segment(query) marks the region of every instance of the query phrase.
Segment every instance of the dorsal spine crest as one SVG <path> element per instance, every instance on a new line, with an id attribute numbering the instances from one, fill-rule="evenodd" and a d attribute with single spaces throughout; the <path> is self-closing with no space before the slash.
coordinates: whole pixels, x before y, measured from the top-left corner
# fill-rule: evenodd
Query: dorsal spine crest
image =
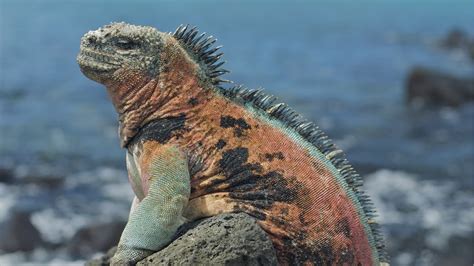
<path id="1" fill-rule="evenodd" d="M 199 33 L 196 27 L 191 27 L 188 25 L 180 25 L 171 35 L 192 55 L 204 71 L 206 75 L 210 80 L 213 85 L 220 88 L 220 84 L 225 82 L 232 83 L 228 80 L 222 79 L 219 77 L 230 72 L 227 70 L 222 68 L 222 65 L 226 62 L 219 60 L 224 56 L 222 52 L 217 53 L 223 46 L 213 46 L 216 40 L 213 36 L 206 36 L 206 33 L 198 34 Z"/>

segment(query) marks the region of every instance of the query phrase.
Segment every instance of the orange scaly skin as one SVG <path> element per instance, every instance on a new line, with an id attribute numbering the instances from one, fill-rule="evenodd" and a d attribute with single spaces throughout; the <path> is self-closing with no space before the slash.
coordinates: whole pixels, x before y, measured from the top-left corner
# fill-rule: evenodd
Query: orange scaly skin
<path id="1" fill-rule="evenodd" d="M 175 144 L 185 151 L 191 151 L 194 155 L 203 158 L 202 168 L 192 176 L 191 184 L 190 219 L 215 215 L 222 212 L 243 211 L 253 215 L 273 239 L 281 263 L 307 259 L 327 263 L 331 262 L 368 265 L 372 264 L 371 249 L 361 223 L 350 199 L 348 199 L 344 190 L 334 181 L 335 177 L 325 167 L 278 129 L 265 124 L 260 121 L 242 107 L 221 97 L 215 97 L 196 114 L 200 117 L 206 117 L 207 123 L 194 123 L 186 121 L 184 128 L 174 132 L 166 143 Z M 242 163 L 238 165 L 243 171 L 247 168 L 252 169 L 247 177 L 235 184 L 232 176 L 227 176 L 219 163 L 226 153 L 240 149 L 248 151 L 248 158 L 242 157 Z M 235 137 L 233 128 L 221 128 L 220 121 L 223 115 L 245 120 L 250 128 L 244 131 L 241 137 Z M 144 162 L 151 160 L 146 156 L 157 156 L 144 150 L 153 150 L 155 145 L 163 145 L 154 141 L 144 141 L 141 150 Z M 227 144 L 221 149 L 215 147 L 219 140 L 224 140 Z M 244 189 L 238 189 L 244 182 L 256 184 Z M 276 158 L 271 159 L 269 155 L 278 154 Z M 202 203 L 202 197 L 207 198 L 206 202 Z M 196 214 L 194 208 L 198 209 L 200 213 Z M 201 141 L 201 147 L 195 147 Z M 264 191 L 268 195 L 261 195 Z"/>
<path id="2" fill-rule="evenodd" d="M 357 195 L 358 189 L 345 181 L 342 177 L 345 168 L 339 169 L 332 164 L 330 158 L 339 151 L 325 154 L 295 130 L 272 115 L 272 107 L 266 110 L 244 103 L 237 97 L 230 97 L 218 87 L 215 77 L 210 77 L 206 67 L 193 52 L 194 45 L 189 45 L 193 31 L 181 28 L 173 36 L 159 32 L 159 71 L 154 75 L 130 69 L 125 65 L 106 78 L 100 79 L 84 71 L 86 75 L 106 85 L 112 100 L 120 116 L 120 134 L 123 147 L 127 148 L 130 156 L 136 160 L 141 173 L 139 182 L 131 183 L 146 196 L 150 185 L 150 163 L 158 156 L 163 145 L 177 147 L 187 156 L 190 174 L 191 194 L 183 216 L 190 220 L 226 212 L 245 212 L 256 218 L 259 224 L 270 236 L 276 249 L 279 263 L 283 265 L 293 264 L 342 265 L 365 265 L 382 264 L 385 259 L 369 225 L 374 222 L 364 211 Z M 129 24 L 113 24 L 110 29 L 120 31 Z"/>

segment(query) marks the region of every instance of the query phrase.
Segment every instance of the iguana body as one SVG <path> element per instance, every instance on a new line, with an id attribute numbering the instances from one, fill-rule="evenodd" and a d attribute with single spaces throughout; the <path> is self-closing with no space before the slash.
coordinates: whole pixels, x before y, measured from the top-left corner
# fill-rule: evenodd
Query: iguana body
<path id="1" fill-rule="evenodd" d="M 119 115 L 121 144 L 127 151 L 127 165 L 132 186 L 137 197 L 114 259 L 116 263 L 135 262 L 166 245 L 182 222 L 227 212 L 245 212 L 253 216 L 272 239 L 280 264 L 327 264 L 362 265 L 381 264 L 387 261 L 382 240 L 373 218 L 374 214 L 368 198 L 360 190 L 361 180 L 338 149 L 311 123 L 304 120 L 284 104 L 275 104 L 275 99 L 259 91 L 240 88 L 224 89 L 220 87 L 219 76 L 227 71 L 220 69 L 219 56 L 210 47 L 214 41 L 187 27 L 179 27 L 174 34 L 162 33 L 153 28 L 115 23 L 83 36 L 78 60 L 84 75 L 105 85 Z"/>

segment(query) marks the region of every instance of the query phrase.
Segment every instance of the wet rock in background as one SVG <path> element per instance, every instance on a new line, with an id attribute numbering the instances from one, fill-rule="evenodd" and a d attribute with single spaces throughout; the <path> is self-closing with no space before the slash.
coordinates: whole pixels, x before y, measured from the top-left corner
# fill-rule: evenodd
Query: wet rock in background
<path id="1" fill-rule="evenodd" d="M 47 164 L 43 165 L 34 164 L 28 165 L 16 165 L 12 162 L 8 161 L 2 161 L 0 164 L 0 183 L 10 184 L 17 185 L 34 185 L 43 188 L 51 189 L 55 189 L 59 188 L 63 185 L 64 181 L 64 171 L 61 169 L 57 169 Z"/>
<path id="2" fill-rule="evenodd" d="M 85 263 L 86 266 L 105 266 L 110 265 L 110 261 L 114 254 L 115 254 L 117 248 L 116 246 L 109 249 L 106 254 L 105 254 L 99 258 L 90 260 Z"/>
<path id="3" fill-rule="evenodd" d="M 472 234 L 468 234 L 464 236 L 458 236 L 452 237 L 449 241 L 448 248 L 440 252 L 439 261 L 435 264 L 440 265 L 468 265 L 474 262 L 474 253 L 471 251 L 474 246 L 474 237 Z"/>
<path id="4" fill-rule="evenodd" d="M 30 220 L 30 213 L 22 211 L 14 211 L 9 218 L 0 224 L 0 251 L 6 252 L 27 251 L 31 251 L 36 248 L 44 244 L 39 232 L 33 225 Z"/>
<path id="5" fill-rule="evenodd" d="M 472 60 L 474 60 L 474 37 L 471 38 L 467 33 L 459 29 L 452 29 L 447 35 L 444 39 L 442 39 L 440 43 L 441 47 L 445 48 L 446 49 L 459 49 L 465 51 L 469 55 Z"/>
<path id="6" fill-rule="evenodd" d="M 254 219 L 246 214 L 240 213 L 238 214 L 224 214 L 195 222 L 184 226 L 180 229 L 177 235 L 177 239 L 160 251 L 150 256 L 136 265 L 277 265 L 276 254 L 272 243 L 267 235 L 258 225 Z M 92 266 L 107 265 L 115 250 L 111 249 L 107 254 L 100 258 L 90 261 L 86 265 Z"/>
<path id="7" fill-rule="evenodd" d="M 2 99 L 7 100 L 11 102 L 20 100 L 25 97 L 27 93 L 25 89 L 15 88 L 11 89 L 13 88 L 6 89 L 8 88 L 3 88 L 1 89 L 0 90 L 0 99 Z"/>
<path id="8" fill-rule="evenodd" d="M 113 222 L 94 225 L 89 226 L 81 229 L 73 236 L 67 248 L 70 255 L 74 257 L 78 257 L 82 258 L 98 252 L 103 252 L 107 251 L 110 247 L 116 245 L 120 238 L 122 232 L 126 224 L 126 221 L 113 221 Z"/>
<path id="9" fill-rule="evenodd" d="M 63 185 L 64 181 L 64 176 L 59 169 L 56 169 L 47 165 L 36 165 L 32 166 L 20 165 L 15 167 L 14 171 L 16 183 L 21 184 L 30 184 L 38 186 L 42 188 L 53 189 L 59 188 Z"/>
<path id="10" fill-rule="evenodd" d="M 474 79 L 470 78 L 459 78 L 430 69 L 422 67 L 415 67 L 409 74 L 406 83 L 406 95 L 409 102 L 420 102 L 428 104 L 440 105 L 457 106 L 474 100 Z"/>
<path id="11" fill-rule="evenodd" d="M 14 180 L 14 175 L 13 170 L 10 169 L 5 167 L 0 166 L 0 183 L 2 183 L 11 184 Z"/>

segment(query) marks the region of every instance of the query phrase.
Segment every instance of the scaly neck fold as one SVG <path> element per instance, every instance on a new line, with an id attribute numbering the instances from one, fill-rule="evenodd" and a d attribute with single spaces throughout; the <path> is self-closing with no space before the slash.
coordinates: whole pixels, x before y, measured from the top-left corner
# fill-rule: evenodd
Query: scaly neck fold
<path id="1" fill-rule="evenodd" d="M 187 119 L 191 118 L 198 110 L 204 106 L 207 101 L 211 96 L 211 90 L 205 89 L 197 74 L 198 72 L 198 65 L 193 62 L 184 52 L 180 54 L 184 56 L 177 56 L 176 49 L 173 53 L 161 53 L 161 59 L 162 65 L 160 73 L 158 77 L 152 78 L 133 71 L 122 71 L 125 73 L 116 73 L 118 78 L 113 82 L 106 85 L 110 97 L 116 110 L 119 115 L 119 134 L 121 147 L 125 148 L 132 138 L 137 134 L 141 127 L 154 120 L 167 117 L 175 117 L 185 114 Z"/>

